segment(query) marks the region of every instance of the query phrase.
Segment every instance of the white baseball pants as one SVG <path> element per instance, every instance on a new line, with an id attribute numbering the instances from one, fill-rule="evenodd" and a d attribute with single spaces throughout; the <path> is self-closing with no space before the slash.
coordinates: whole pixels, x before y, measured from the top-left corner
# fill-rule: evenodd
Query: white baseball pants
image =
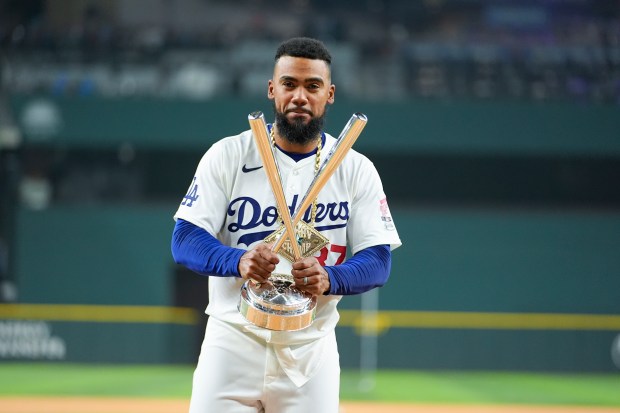
<path id="1" fill-rule="evenodd" d="M 194 373 L 190 413 L 224 412 L 231 413 L 338 413 L 339 405 L 340 366 L 335 334 L 333 331 L 321 340 L 329 340 L 324 347 L 321 363 L 311 378 L 299 388 L 289 378 L 281 367 L 272 345 L 261 340 L 250 333 L 242 331 L 226 323 L 210 317 L 197 366 Z M 317 345 L 312 343 L 305 346 Z"/>

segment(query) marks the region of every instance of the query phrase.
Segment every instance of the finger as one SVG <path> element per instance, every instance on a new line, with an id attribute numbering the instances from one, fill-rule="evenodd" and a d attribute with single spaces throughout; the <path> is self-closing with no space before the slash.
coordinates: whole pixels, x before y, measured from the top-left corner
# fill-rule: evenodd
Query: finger
<path id="1" fill-rule="evenodd" d="M 294 265 L 291 273 L 295 278 L 299 277 L 310 276 L 315 275 L 320 273 L 320 266 L 317 264 L 313 264 L 309 265 L 305 263 L 295 263 L 298 265 Z"/>
<path id="2" fill-rule="evenodd" d="M 272 272 L 268 270 L 257 265 L 252 265 L 248 270 L 247 274 L 247 278 L 254 280 L 261 283 L 266 281 L 270 276 Z"/>
<path id="3" fill-rule="evenodd" d="M 277 254 L 271 249 L 270 244 L 262 243 L 255 247 L 253 251 L 257 254 L 255 255 L 271 263 L 276 264 L 279 262 L 279 258 Z"/>
<path id="4" fill-rule="evenodd" d="M 252 268 L 252 272 L 264 279 L 268 279 L 276 267 L 274 264 L 266 260 L 262 259 L 257 262 L 256 265 Z"/>
<path id="5" fill-rule="evenodd" d="M 273 252 L 272 250 L 268 249 L 264 249 L 259 251 L 259 255 L 264 261 L 265 262 L 269 264 L 277 265 L 280 261 L 278 255 Z"/>
<path id="6" fill-rule="evenodd" d="M 301 271 L 312 267 L 316 262 L 316 260 L 311 258 L 306 258 L 297 261 L 292 264 L 292 268 L 295 270 Z"/>
<path id="7" fill-rule="evenodd" d="M 303 273 L 298 273 L 294 274 L 295 285 L 301 289 L 306 290 L 314 285 L 317 281 L 316 277 L 312 274 L 311 273 L 307 273 L 301 272 Z"/>
<path id="8" fill-rule="evenodd" d="M 249 278 L 254 279 L 261 282 L 267 279 L 275 269 L 275 265 L 267 261 L 256 254 L 256 255 L 251 258 L 247 258 L 242 260 L 243 261 L 240 266 L 240 272 L 243 278 Z"/>
<path id="9" fill-rule="evenodd" d="M 256 273 L 253 274 L 252 273 L 250 278 L 255 282 L 259 284 L 261 284 L 267 282 L 269 278 L 269 276 L 263 276 Z"/>

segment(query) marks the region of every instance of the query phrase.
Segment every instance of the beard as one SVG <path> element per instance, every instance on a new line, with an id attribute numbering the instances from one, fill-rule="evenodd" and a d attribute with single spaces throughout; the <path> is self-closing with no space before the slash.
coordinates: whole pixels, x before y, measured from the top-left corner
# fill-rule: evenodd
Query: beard
<path id="1" fill-rule="evenodd" d="M 281 137 L 294 144 L 304 145 L 316 140 L 319 136 L 323 128 L 325 117 L 325 111 L 322 116 L 316 117 L 312 116 L 310 120 L 307 124 L 304 124 L 303 119 L 299 118 L 294 119 L 292 122 L 287 118 L 285 113 L 279 112 L 274 106 L 275 118 L 275 124 L 277 125 L 278 131 Z"/>

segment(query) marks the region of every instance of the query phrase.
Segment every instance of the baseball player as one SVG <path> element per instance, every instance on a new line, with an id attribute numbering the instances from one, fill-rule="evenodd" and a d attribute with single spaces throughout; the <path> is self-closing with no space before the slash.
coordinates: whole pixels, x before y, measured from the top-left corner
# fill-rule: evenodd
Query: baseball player
<path id="1" fill-rule="evenodd" d="M 198 273 L 209 276 L 209 303 L 205 312 L 210 316 L 197 366 L 194 373 L 190 412 L 265 412 L 269 413 L 338 412 L 340 368 L 335 329 L 339 317 L 336 306 L 343 295 L 359 294 L 384 284 L 389 276 L 392 250 L 401 244 L 390 213 L 379 175 L 371 162 L 352 149 L 302 218 L 329 239 L 329 243 L 313 256 L 302 258 L 291 264 L 296 287 L 317 297 L 316 318 L 310 326 L 300 331 L 274 331 L 258 327 L 248 322 L 238 311 L 241 287 L 246 280 L 265 282 L 283 259 L 262 240 L 280 226 L 279 213 L 250 130 L 238 135 L 224 138 L 213 145 L 205 154 L 175 215 L 172 250 L 175 261 Z M 268 83 L 268 97 L 274 104 L 275 123 L 268 125 L 287 203 L 292 213 L 301 201 L 320 165 L 337 140 L 322 130 L 326 107 L 334 102 L 335 87 L 331 82 L 331 55 L 321 42 L 307 38 L 295 38 L 282 43 L 276 51 L 273 77 Z"/>

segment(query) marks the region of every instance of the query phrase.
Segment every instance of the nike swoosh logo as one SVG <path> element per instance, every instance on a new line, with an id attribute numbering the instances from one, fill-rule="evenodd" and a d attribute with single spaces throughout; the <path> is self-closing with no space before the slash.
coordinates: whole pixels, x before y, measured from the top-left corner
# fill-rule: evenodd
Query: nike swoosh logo
<path id="1" fill-rule="evenodd" d="M 242 168 L 242 172 L 246 173 L 254 171 L 262 168 L 263 167 L 262 165 L 257 167 L 249 168 L 244 164 Z"/>

